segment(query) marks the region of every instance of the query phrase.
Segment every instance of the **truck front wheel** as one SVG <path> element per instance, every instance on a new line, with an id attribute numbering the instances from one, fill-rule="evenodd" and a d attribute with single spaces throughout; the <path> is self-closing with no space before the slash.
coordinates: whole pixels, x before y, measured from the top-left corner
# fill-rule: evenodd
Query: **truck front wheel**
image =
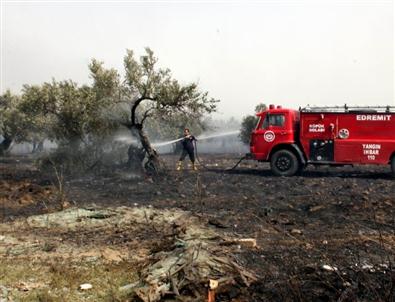
<path id="1" fill-rule="evenodd" d="M 393 157 L 392 155 L 391 164 L 392 175 L 395 179 L 395 154 Z"/>
<path id="2" fill-rule="evenodd" d="M 286 150 L 279 150 L 272 155 L 270 163 L 272 172 L 276 175 L 279 176 L 290 176 L 295 175 L 298 171 L 300 167 L 300 163 L 297 157 L 293 152 Z"/>

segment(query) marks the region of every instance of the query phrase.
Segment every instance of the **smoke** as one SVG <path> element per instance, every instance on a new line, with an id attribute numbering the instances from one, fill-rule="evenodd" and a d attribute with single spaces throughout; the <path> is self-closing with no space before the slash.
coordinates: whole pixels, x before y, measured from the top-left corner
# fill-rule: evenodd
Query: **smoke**
<path id="1" fill-rule="evenodd" d="M 240 130 L 235 130 L 235 131 L 215 133 L 204 133 L 198 137 L 197 146 L 199 153 L 228 153 L 230 154 L 235 153 L 239 154 L 240 153 L 248 153 L 248 146 L 242 143 L 239 137 Z"/>
<path id="2" fill-rule="evenodd" d="M 197 140 L 197 148 L 200 153 L 243 153 L 248 152 L 248 147 L 243 144 L 239 138 L 239 133 L 240 123 L 238 120 L 232 118 L 227 120 L 209 120 L 206 122 L 207 128 L 212 130 L 204 132 L 196 136 Z M 140 141 L 129 132 L 121 128 L 103 142 L 102 146 L 105 153 L 112 152 L 113 154 L 115 149 L 123 150 L 131 145 L 140 146 Z M 174 153 L 177 149 L 177 143 L 183 139 L 183 137 L 174 137 L 167 140 L 161 140 L 151 134 L 149 135 L 153 147 L 161 154 Z M 33 148 L 31 143 L 17 143 L 12 146 L 11 153 L 16 155 L 29 154 Z M 44 146 L 44 151 L 50 151 L 56 149 L 57 145 L 56 143 L 45 139 Z M 125 157 L 127 152 L 125 150 Z"/>
<path id="3" fill-rule="evenodd" d="M 238 129 L 233 131 L 228 131 L 218 132 L 212 131 L 203 133 L 197 137 L 197 147 L 200 153 L 241 153 L 248 152 L 248 147 L 243 144 L 238 137 L 239 133 Z M 153 141 L 152 146 L 161 154 L 173 153 L 177 144 L 184 138 L 180 137 L 164 141 Z M 122 133 L 116 135 L 113 139 L 113 143 L 117 143 L 121 145 L 130 145 L 132 144 L 137 146 L 140 144 L 138 140 L 130 134 L 126 133 Z M 32 150 L 32 144 L 28 143 L 22 143 L 20 144 L 13 144 L 10 152 L 15 155 L 30 154 Z M 44 145 L 44 150 L 48 151 L 57 147 L 57 144 L 46 139 Z"/>
<path id="4" fill-rule="evenodd" d="M 131 144 L 136 145 L 140 144 L 139 143 L 136 138 L 133 137 L 133 136 L 125 134 L 120 134 L 122 135 L 116 135 L 114 139 L 115 143 L 116 142 L 127 144 L 129 145 Z"/>
<path id="5" fill-rule="evenodd" d="M 15 155 L 24 155 L 32 153 L 33 149 L 33 144 L 28 142 L 16 143 L 14 141 L 9 149 L 10 154 Z M 43 144 L 43 150 L 41 151 L 50 151 L 56 149 L 58 145 L 56 143 L 46 139 Z"/>

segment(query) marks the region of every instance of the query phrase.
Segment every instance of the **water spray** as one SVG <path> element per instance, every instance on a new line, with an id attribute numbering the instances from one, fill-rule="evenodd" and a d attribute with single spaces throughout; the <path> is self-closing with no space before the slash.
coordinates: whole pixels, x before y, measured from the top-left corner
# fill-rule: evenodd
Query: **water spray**
<path id="1" fill-rule="evenodd" d="M 209 135 L 202 135 L 197 137 L 196 139 L 200 141 L 202 140 L 206 140 L 214 138 L 228 136 L 237 134 L 241 131 L 238 130 L 234 130 L 236 131 L 231 131 L 218 133 L 214 133 Z M 184 137 L 180 137 L 182 138 L 172 139 L 174 140 L 165 141 L 153 142 L 151 145 L 154 147 L 162 147 L 164 146 L 173 144 L 178 142 L 182 140 Z M 137 140 L 129 136 L 119 136 L 115 138 L 115 141 L 117 141 L 129 144 L 137 144 L 138 142 Z"/>
<path id="2" fill-rule="evenodd" d="M 211 135 L 205 134 L 201 135 L 196 138 L 197 141 L 208 140 L 214 138 L 229 136 L 239 134 L 240 132 L 238 129 L 233 131 L 224 132 L 209 134 Z M 173 144 L 178 142 L 184 139 L 184 137 L 179 138 L 167 141 L 157 142 L 153 142 L 151 145 L 154 147 L 161 147 Z M 131 137 L 127 136 L 120 136 L 114 139 L 117 141 L 122 142 L 130 144 L 137 144 L 138 142 L 137 140 Z M 200 165 L 205 169 L 211 171 L 217 171 L 220 169 L 214 169 L 206 166 L 199 157 L 197 145 L 195 140 L 194 144 L 195 146 L 195 152 L 196 158 Z M 233 167 L 223 170 L 227 171 L 234 170 L 242 161 L 247 158 L 244 156 L 239 159 L 237 163 Z"/>

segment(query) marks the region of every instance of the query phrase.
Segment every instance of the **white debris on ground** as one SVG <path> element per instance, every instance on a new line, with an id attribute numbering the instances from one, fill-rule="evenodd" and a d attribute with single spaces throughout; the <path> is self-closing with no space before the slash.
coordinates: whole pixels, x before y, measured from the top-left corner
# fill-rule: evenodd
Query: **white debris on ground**
<path id="1" fill-rule="evenodd" d="M 334 266 L 328 265 L 324 264 L 326 265 L 322 265 L 322 269 L 323 269 L 327 271 L 338 271 L 338 268 Z"/>
<path id="2" fill-rule="evenodd" d="M 88 290 L 93 288 L 92 284 L 86 283 L 82 284 L 79 286 L 80 291 L 81 290 Z"/>

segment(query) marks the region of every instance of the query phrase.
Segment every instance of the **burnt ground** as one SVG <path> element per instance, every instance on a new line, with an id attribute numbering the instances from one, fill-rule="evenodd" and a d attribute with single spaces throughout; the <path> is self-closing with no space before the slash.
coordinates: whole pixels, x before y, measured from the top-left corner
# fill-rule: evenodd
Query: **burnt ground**
<path id="1" fill-rule="evenodd" d="M 237 155 L 201 155 L 202 160 L 209 169 L 175 171 L 176 156 L 164 156 L 165 162 L 171 168 L 167 176 L 160 179 L 145 178 L 119 168 L 89 175 L 66 177 L 65 188 L 59 192 L 59 182 L 52 176 L 45 175 L 35 168 L 31 158 L 5 158 L 0 161 L 0 201 L 2 205 L 0 216 L 2 223 L 10 223 L 24 217 L 61 210 L 70 206 L 110 208 L 119 206 L 134 207 L 146 206 L 158 209 L 178 209 L 190 212 L 208 226 L 241 238 L 255 238 L 258 246 L 253 248 L 240 248 L 236 253 L 240 263 L 259 277 L 249 288 L 236 283 L 231 289 L 217 295 L 217 301 L 395 301 L 395 180 L 390 177 L 389 167 L 373 166 L 307 168 L 303 175 L 289 178 L 272 176 L 267 165 L 248 161 L 231 171 L 223 171 L 237 161 Z M 166 249 L 168 243 L 158 230 L 141 229 L 138 234 L 119 229 L 104 235 L 99 231 L 80 232 L 64 235 L 63 241 L 71 240 L 74 244 L 87 245 L 95 240 L 102 246 L 118 246 L 130 250 L 139 245 L 156 250 Z"/>

